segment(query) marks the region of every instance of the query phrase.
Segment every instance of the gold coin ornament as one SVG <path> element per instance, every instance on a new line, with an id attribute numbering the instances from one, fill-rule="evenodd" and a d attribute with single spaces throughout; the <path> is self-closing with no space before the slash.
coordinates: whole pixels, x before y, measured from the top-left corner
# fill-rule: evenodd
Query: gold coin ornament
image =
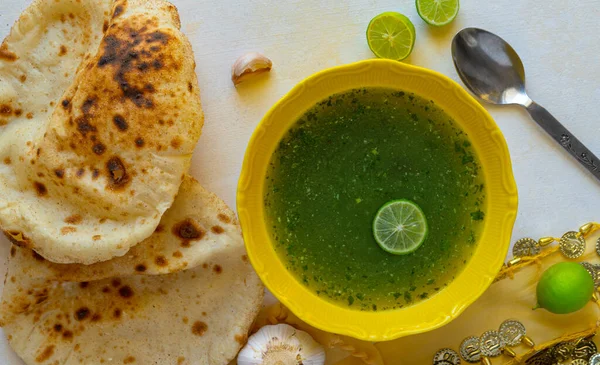
<path id="1" fill-rule="evenodd" d="M 570 259 L 575 259 L 580 257 L 584 254 L 586 245 L 584 238 L 577 232 L 571 231 L 564 234 L 561 238 L 559 242 L 560 250 L 562 254 L 566 257 Z"/>
<path id="2" fill-rule="evenodd" d="M 488 357 L 496 357 L 502 355 L 502 350 L 505 345 L 503 340 L 498 331 L 486 331 L 480 338 L 480 347 L 481 355 Z"/>
<path id="3" fill-rule="evenodd" d="M 541 248 L 538 242 L 530 238 L 522 238 L 515 242 L 513 249 L 513 256 L 517 257 L 534 256 L 541 252 Z"/>
<path id="4" fill-rule="evenodd" d="M 582 359 L 586 361 L 590 359 L 592 355 L 597 354 L 597 348 L 594 342 L 590 340 L 584 339 L 575 344 L 572 356 L 573 359 Z"/>
<path id="5" fill-rule="evenodd" d="M 597 354 L 592 355 L 589 360 L 589 365 L 600 365 L 600 353 L 595 353 Z"/>
<path id="6" fill-rule="evenodd" d="M 592 266 L 596 274 L 594 284 L 596 288 L 600 287 L 600 265 L 598 264 L 593 264 Z"/>
<path id="7" fill-rule="evenodd" d="M 598 269 L 597 265 L 594 265 L 587 262 L 581 262 L 580 264 L 585 268 L 592 277 L 594 281 L 594 284 L 595 288 L 598 288 L 600 281 L 600 272 Z"/>
<path id="8" fill-rule="evenodd" d="M 436 365 L 444 364 L 446 362 L 452 365 L 460 365 L 461 362 L 460 357 L 453 349 L 445 348 L 438 351 L 434 356 L 433 364 Z"/>
<path id="9" fill-rule="evenodd" d="M 570 365 L 588 365 L 588 362 L 582 359 L 576 359 L 572 361 L 571 361 Z"/>
<path id="10" fill-rule="evenodd" d="M 499 333 L 502 339 L 507 346 L 516 346 L 521 343 L 522 339 L 526 336 L 526 331 L 525 327 L 521 322 L 514 320 L 506 320 L 500 325 L 499 329 Z"/>
<path id="11" fill-rule="evenodd" d="M 469 363 L 477 363 L 481 361 L 480 341 L 479 337 L 472 336 L 463 340 L 460 346 L 460 354 L 463 360 Z"/>
<path id="12" fill-rule="evenodd" d="M 584 254 L 586 245 L 585 238 L 600 229 L 600 223 L 589 222 L 580 227 L 578 232 L 574 231 L 570 231 L 566 233 L 560 238 L 549 236 L 543 237 L 536 241 L 531 238 L 522 238 L 515 242 L 513 246 L 513 255 L 515 260 L 528 256 L 533 256 L 539 254 L 541 250 L 558 240 L 560 250 L 563 255 L 570 259 L 575 259 L 580 257 Z M 600 237 L 595 244 L 596 252 L 600 257 Z M 511 266 L 509 261 L 508 266 Z"/>
<path id="13" fill-rule="evenodd" d="M 559 344 L 555 346 L 551 349 L 551 357 L 559 363 L 564 362 L 571 359 L 573 352 L 575 347 L 573 343 L 569 342 L 565 342 Z"/>

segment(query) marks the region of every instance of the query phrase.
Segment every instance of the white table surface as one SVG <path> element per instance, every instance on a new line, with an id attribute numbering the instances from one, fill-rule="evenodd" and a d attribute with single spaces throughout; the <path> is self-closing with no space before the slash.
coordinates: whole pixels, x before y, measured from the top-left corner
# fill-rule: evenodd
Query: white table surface
<path id="1" fill-rule="evenodd" d="M 235 191 L 246 145 L 254 128 L 271 105 L 302 79 L 321 69 L 373 57 L 365 41 L 366 26 L 373 16 L 384 11 L 399 11 L 408 16 L 416 25 L 417 41 L 408 63 L 433 69 L 459 81 L 451 61 L 450 46 L 452 35 L 465 26 L 480 27 L 499 34 L 517 50 L 525 65 L 530 96 L 546 107 L 593 151 L 600 156 L 600 82 L 600 8 L 595 0 L 462 0 L 460 13 L 454 23 L 442 29 L 433 29 L 422 22 L 416 12 L 413 0 L 173 0 L 179 9 L 183 29 L 194 49 L 205 117 L 205 127 L 193 159 L 192 173 L 204 186 L 218 194 L 231 206 L 235 206 Z M 558 235 L 592 220 L 600 220 L 600 184 L 580 167 L 530 120 L 525 112 L 515 107 L 487 107 L 505 135 L 509 146 L 520 197 L 519 212 L 512 237 Z M 274 68 L 270 75 L 234 88 L 230 80 L 230 67 L 237 57 L 249 51 L 260 51 L 272 59 Z M 0 39 L 5 37 L 20 13 L 28 4 L 29 0 L 0 0 Z M 0 333 L 0 364 L 21 364 Z M 0 276 L 4 276 L 9 243 L 0 237 Z"/>

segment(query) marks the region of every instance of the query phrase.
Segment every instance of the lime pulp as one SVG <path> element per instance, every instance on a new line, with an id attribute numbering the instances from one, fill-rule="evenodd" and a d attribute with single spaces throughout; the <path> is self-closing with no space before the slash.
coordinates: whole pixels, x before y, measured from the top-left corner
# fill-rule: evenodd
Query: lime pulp
<path id="1" fill-rule="evenodd" d="M 396 12 L 384 12 L 374 17 L 370 22 L 367 28 L 367 41 L 371 50 L 377 57 L 395 60 L 403 60 L 411 54 L 414 45 L 416 34 L 414 26 L 410 20 L 405 16 Z"/>
<path id="2" fill-rule="evenodd" d="M 375 240 L 384 251 L 397 255 L 402 255 L 411 253 L 418 249 L 425 240 L 428 232 L 427 222 L 424 214 L 420 207 L 411 201 L 405 200 L 394 200 L 383 205 L 376 214 L 373 224 L 373 232 Z"/>
<path id="3" fill-rule="evenodd" d="M 452 22 L 456 17 L 459 11 L 459 0 L 416 0 L 416 6 L 419 16 L 427 23 L 434 26 L 443 26 Z"/>

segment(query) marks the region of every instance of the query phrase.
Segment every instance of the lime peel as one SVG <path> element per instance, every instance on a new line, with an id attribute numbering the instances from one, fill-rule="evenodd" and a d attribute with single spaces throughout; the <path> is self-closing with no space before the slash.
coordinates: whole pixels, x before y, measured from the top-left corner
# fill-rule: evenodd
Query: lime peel
<path id="1" fill-rule="evenodd" d="M 583 308 L 592 298 L 594 290 L 594 280 L 585 268 L 579 264 L 574 262 L 562 262 L 554 265 L 547 269 L 542 275 L 537 285 L 536 291 L 538 303 L 537 307 L 545 309 L 552 313 L 559 314 L 566 314 L 575 312 Z"/>

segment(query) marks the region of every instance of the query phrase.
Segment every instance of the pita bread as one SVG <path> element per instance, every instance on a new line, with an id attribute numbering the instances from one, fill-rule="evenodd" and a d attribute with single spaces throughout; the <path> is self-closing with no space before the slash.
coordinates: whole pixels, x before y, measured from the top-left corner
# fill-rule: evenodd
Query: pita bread
<path id="1" fill-rule="evenodd" d="M 90 265 L 76 264 L 57 264 L 46 260 L 32 251 L 18 250 L 14 252 L 25 252 L 34 259 L 22 260 L 19 268 L 24 272 L 36 272 L 38 277 L 59 281 L 89 281 L 128 275 L 155 275 L 172 273 L 196 267 L 205 263 L 214 251 L 238 245 L 238 239 L 241 234 L 240 226 L 234 214 L 221 199 L 206 190 L 192 177 L 186 175 L 172 207 L 166 211 L 154 234 L 132 248 L 126 255 Z"/>
<path id="2" fill-rule="evenodd" d="M 195 180 L 187 177 L 182 185 L 182 190 L 172 207 L 164 216 L 161 225 L 168 226 L 167 222 L 192 222 L 200 229 L 207 229 L 217 221 L 224 230 L 220 233 L 209 232 L 183 249 L 179 239 L 171 238 L 167 231 L 156 233 L 133 249 L 143 248 L 158 252 L 169 252 L 178 240 L 177 248 L 191 264 L 182 271 L 183 265 L 166 266 L 149 265 L 145 271 L 132 270 L 130 265 L 138 260 L 127 261 L 126 257 L 114 258 L 112 264 L 102 263 L 89 266 L 73 264 L 57 264 L 48 262 L 31 250 L 13 245 L 0 313 L 0 317 L 11 346 L 27 364 L 82 364 L 92 365 L 105 363 L 168 364 L 224 364 L 233 359 L 246 340 L 248 331 L 262 303 L 263 287 L 246 257 L 240 228 L 231 211 L 217 197 L 203 190 Z M 170 270 L 177 272 L 161 275 L 154 275 Z M 229 217 L 230 223 L 223 222 L 223 217 Z M 201 213 L 194 213 L 194 208 L 201 208 Z M 170 254 L 168 261 L 178 261 Z M 142 250 L 135 255 L 143 255 Z"/>
<path id="3" fill-rule="evenodd" d="M 152 234 L 165 211 L 171 206 L 189 164 L 194 147 L 201 133 L 203 119 L 191 46 L 179 30 L 180 24 L 175 6 L 161 0 L 36 0 L 21 16 L 0 48 L 0 225 L 9 239 L 17 245 L 33 249 L 52 262 L 92 264 L 125 254 L 129 249 Z"/>

